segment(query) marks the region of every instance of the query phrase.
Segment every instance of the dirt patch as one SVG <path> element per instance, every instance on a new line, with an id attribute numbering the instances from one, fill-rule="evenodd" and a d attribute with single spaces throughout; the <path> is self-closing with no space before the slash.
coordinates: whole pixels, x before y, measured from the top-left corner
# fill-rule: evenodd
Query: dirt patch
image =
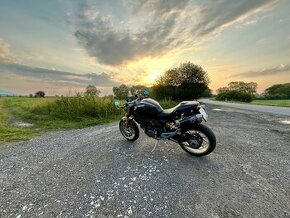
<path id="1" fill-rule="evenodd" d="M 31 123 L 27 123 L 22 121 L 18 121 L 14 120 L 13 122 L 9 122 L 9 125 L 17 127 L 31 127 L 35 125 Z"/>
<path id="2" fill-rule="evenodd" d="M 25 128 L 26 127 L 30 127 L 34 126 L 34 124 L 22 121 L 15 118 L 12 114 L 8 112 L 7 115 L 8 113 L 8 125 L 16 127 L 21 127 Z"/>

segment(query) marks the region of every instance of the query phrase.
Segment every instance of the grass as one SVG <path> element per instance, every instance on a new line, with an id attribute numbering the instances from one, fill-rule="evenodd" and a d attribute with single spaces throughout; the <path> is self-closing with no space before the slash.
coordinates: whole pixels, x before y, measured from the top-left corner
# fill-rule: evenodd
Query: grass
<path id="1" fill-rule="evenodd" d="M 14 127 L 9 125 L 8 122 L 9 117 L 8 116 L 7 110 L 5 107 L 4 100 L 2 99 L 0 99 L 0 143 L 6 142 L 9 141 L 24 140 L 28 139 L 37 133 L 37 131 L 29 127 L 28 128 Z"/>
<path id="2" fill-rule="evenodd" d="M 120 119 L 124 113 L 124 111 L 115 108 L 113 99 L 92 97 L 90 96 L 73 96 L 75 97 L 41 98 L 7 97 L 0 98 L 0 143 L 14 141 L 29 139 L 34 136 L 49 130 L 64 129 L 81 128 L 115 121 Z M 161 100 L 159 102 L 164 109 L 176 106 L 180 102 L 169 100 Z M 16 120 L 34 124 L 32 127 L 19 127 L 11 125 L 11 120 Z"/>
<path id="3" fill-rule="evenodd" d="M 256 105 L 261 105 L 276 106 L 286 107 L 290 107 L 290 99 L 284 99 L 280 100 L 255 100 L 250 103 Z"/>
<path id="4" fill-rule="evenodd" d="M 236 101 L 224 101 L 227 102 L 233 103 L 248 104 L 259 105 L 272 106 L 289 107 L 290 107 L 290 99 L 286 99 L 272 100 L 262 100 L 258 99 L 256 100 L 251 101 L 253 102 L 248 103 Z M 215 99 L 216 98 L 211 98 L 211 100 L 212 100 L 219 101 Z"/>
<path id="5" fill-rule="evenodd" d="M 0 99 L 0 142 L 5 142 L 17 140 L 23 140 L 28 139 L 35 135 L 48 130 L 62 129 L 81 128 L 89 126 L 96 125 L 118 120 L 124 112 L 115 108 L 112 100 L 87 96 L 86 97 L 78 96 L 74 97 L 46 98 L 16 98 L 18 97 L 4 98 Z M 13 116 L 15 119 L 34 124 L 34 127 L 12 127 L 9 123 L 9 116 Z"/>

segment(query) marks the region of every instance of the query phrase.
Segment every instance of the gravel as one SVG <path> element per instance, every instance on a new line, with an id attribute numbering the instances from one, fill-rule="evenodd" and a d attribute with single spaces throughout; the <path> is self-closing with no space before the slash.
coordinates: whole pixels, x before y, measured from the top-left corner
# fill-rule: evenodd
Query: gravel
<path id="1" fill-rule="evenodd" d="M 290 169 L 290 125 L 281 121 L 290 119 L 286 116 L 261 113 L 225 107 L 208 105 L 209 120 L 207 124 L 217 135 L 217 147 L 213 153 L 205 157 L 193 157 L 184 152 L 178 145 L 171 142 L 160 142 L 154 152 L 151 151 L 156 141 L 142 134 L 135 143 L 127 142 L 118 131 L 118 123 L 114 123 L 82 129 L 51 132 L 31 140 L 3 145 L 0 151 L 0 217 L 186 217 L 290 217 L 290 185 L 289 181 Z"/>

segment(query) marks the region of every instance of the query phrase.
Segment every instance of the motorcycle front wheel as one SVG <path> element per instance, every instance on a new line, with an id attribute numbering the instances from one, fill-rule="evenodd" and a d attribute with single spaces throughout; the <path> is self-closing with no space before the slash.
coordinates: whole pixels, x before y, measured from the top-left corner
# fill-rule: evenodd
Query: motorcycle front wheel
<path id="1" fill-rule="evenodd" d="M 183 138 L 182 139 L 179 143 L 182 149 L 194 156 L 202 156 L 210 154 L 215 148 L 216 146 L 216 138 L 214 134 L 211 129 L 204 125 L 200 124 L 198 125 L 191 128 L 193 129 L 188 130 L 183 134 Z"/>
<path id="2" fill-rule="evenodd" d="M 125 138 L 129 141 L 134 141 L 138 139 L 139 137 L 139 129 L 137 123 L 133 120 L 129 120 L 128 126 L 126 128 L 126 119 L 122 119 L 119 123 L 119 128 L 121 133 L 124 137 Z"/>

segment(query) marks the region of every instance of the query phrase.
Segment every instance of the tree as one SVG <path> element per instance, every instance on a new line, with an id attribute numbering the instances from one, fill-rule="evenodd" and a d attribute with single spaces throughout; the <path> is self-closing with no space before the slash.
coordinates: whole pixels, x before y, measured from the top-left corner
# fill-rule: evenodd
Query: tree
<path id="1" fill-rule="evenodd" d="M 254 99 L 254 95 L 256 94 L 257 85 L 258 84 L 253 82 L 247 83 L 240 81 L 236 82 L 230 82 L 227 87 L 223 87 L 218 89 L 217 92 L 218 93 L 216 97 L 217 100 L 227 101 L 227 100 L 231 101 L 235 101 L 250 102 Z"/>
<path id="2" fill-rule="evenodd" d="M 92 96 L 99 96 L 101 92 L 101 91 L 96 88 L 96 87 L 92 85 L 88 85 L 86 88 L 86 90 L 85 95 Z"/>
<path id="3" fill-rule="evenodd" d="M 203 70 L 201 66 L 197 65 L 194 64 L 190 62 L 185 62 L 187 63 L 181 63 L 179 67 L 167 70 L 162 76 L 157 79 L 156 83 L 157 85 L 166 86 L 185 86 L 199 84 L 203 84 L 207 86 L 208 86 L 210 81 L 207 73 Z"/>
<path id="4" fill-rule="evenodd" d="M 202 96 L 205 90 L 209 89 L 208 87 L 210 80 L 208 74 L 203 70 L 201 66 L 194 64 L 190 62 L 182 63 L 179 67 L 167 70 L 162 76 L 157 79 L 155 84 L 152 88 L 153 94 L 158 98 L 186 99 L 197 99 Z"/>
<path id="5" fill-rule="evenodd" d="M 265 90 L 264 92 L 264 96 L 267 98 L 272 99 L 290 99 L 290 83 L 287 83 L 283 84 L 277 84 L 273 85 Z"/>
<path id="6" fill-rule="evenodd" d="M 123 84 L 118 87 L 113 87 L 113 91 L 115 98 L 120 99 L 127 99 L 129 95 L 129 88 L 124 84 Z"/>
<path id="7" fill-rule="evenodd" d="M 235 90 L 248 93 L 253 95 L 256 94 L 257 87 L 257 83 L 253 82 L 251 82 L 247 83 L 242 81 L 237 81 L 239 82 L 230 82 L 228 85 L 229 90 Z"/>
<path id="8" fill-rule="evenodd" d="M 35 97 L 39 97 L 44 98 L 45 96 L 45 92 L 43 91 L 38 91 L 35 93 Z"/>
<path id="9" fill-rule="evenodd" d="M 229 88 L 227 87 L 222 87 L 218 89 L 217 90 L 218 95 L 220 93 L 221 93 L 229 91 Z"/>
<path id="10" fill-rule="evenodd" d="M 141 85 L 135 85 L 129 88 L 130 90 L 131 95 L 142 95 L 144 91 L 148 91 L 149 89 L 148 87 Z"/>

